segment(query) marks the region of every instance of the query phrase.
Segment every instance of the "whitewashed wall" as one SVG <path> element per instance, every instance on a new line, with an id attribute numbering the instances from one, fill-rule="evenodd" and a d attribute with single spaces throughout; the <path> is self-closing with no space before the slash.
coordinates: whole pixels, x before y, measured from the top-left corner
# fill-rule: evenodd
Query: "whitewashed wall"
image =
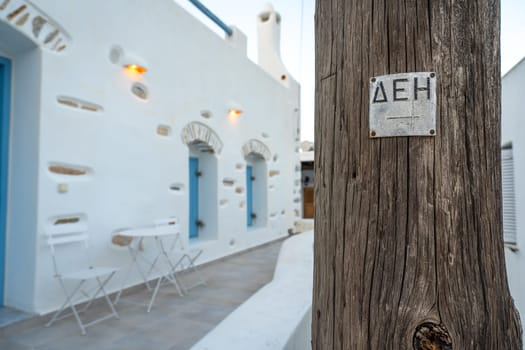
<path id="1" fill-rule="evenodd" d="M 523 270 L 525 266 L 525 183 L 523 180 L 525 173 L 525 139 L 522 134 L 525 129 L 525 107 L 523 104 L 523 82 L 525 79 L 525 61 L 524 59 L 511 70 L 502 78 L 502 144 L 512 142 L 513 147 L 514 167 L 516 218 L 517 246 L 518 250 L 514 251 L 505 248 L 505 253 L 510 290 L 523 322 L 525 315 L 525 280 L 523 277 Z"/>
<path id="2" fill-rule="evenodd" d="M 28 123 L 11 131 L 11 143 L 16 144 L 24 139 L 23 130 L 36 135 L 26 147 L 28 157 L 23 159 L 12 151 L 10 163 L 10 178 L 14 179 L 21 170 L 39 177 L 19 185 L 13 179 L 10 189 L 11 193 L 25 193 L 27 208 L 23 208 L 10 196 L 8 206 L 8 265 L 6 285 L 6 304 L 31 312 L 44 313 L 56 308 L 63 299 L 53 276 L 49 249 L 45 243 L 45 232 L 58 217 L 80 217 L 90 233 L 90 257 L 100 264 L 123 266 L 129 262 L 127 250 L 114 248 L 110 243 L 112 234 L 122 228 L 149 225 L 159 218 L 176 215 L 181 221 L 183 232 L 188 233 L 188 147 L 181 139 L 182 129 L 192 122 L 200 122 L 214 131 L 224 145 L 217 156 L 217 218 L 216 239 L 189 242 L 204 249 L 202 263 L 285 236 L 300 213 L 300 172 L 294 171 L 298 164 L 299 86 L 280 66 L 260 67 L 246 58 L 246 37 L 236 29 L 232 38 L 220 38 L 170 0 L 143 1 L 135 0 L 54 1 L 44 0 L 29 2 L 14 0 L 0 14 L 0 28 L 14 27 L 35 42 L 38 48 L 26 49 L 30 57 L 38 57 L 37 61 L 19 59 L 13 53 L 14 65 L 30 73 L 14 72 L 14 84 L 29 84 L 32 88 L 22 97 L 20 89 L 14 89 L 13 119 L 18 118 L 18 109 L 30 109 Z M 267 163 L 268 172 L 279 175 L 268 176 L 267 227 L 250 230 L 246 228 L 245 185 L 245 163 L 242 147 L 252 139 L 262 141 L 272 153 Z M 81 176 L 59 175 L 48 171 L 50 165 L 67 165 L 88 172 Z M 141 77 L 130 77 L 121 66 L 127 60 L 144 65 L 149 71 Z M 30 15 L 27 21 L 20 25 L 5 18 L 23 4 Z M 132 84 L 140 81 L 148 90 L 149 98 L 143 101 L 131 93 Z M 47 21 L 39 37 L 34 36 L 34 19 L 38 14 Z M 69 252 L 69 267 L 81 266 L 82 260 L 73 248 Z M 57 102 L 58 97 L 68 99 L 95 111 L 72 107 Z M 245 112 L 236 120 L 228 119 L 227 112 L 232 107 Z M 159 124 L 171 129 L 167 137 L 157 134 Z M 111 62 L 110 51 L 118 46 L 122 55 Z M 224 186 L 223 178 L 234 178 L 235 186 Z M 121 284 L 118 276 L 108 289 L 114 291 Z M 17 261 L 30 262 L 30 266 L 20 271 Z M 169 189 L 172 184 L 182 185 L 182 191 L 176 192 Z M 15 51 L 12 44 L 3 48 L 7 55 Z M 274 46 L 262 45 L 273 58 Z M 149 242 L 145 254 L 153 254 L 153 242 Z M 139 282 L 138 274 L 132 278 L 130 285 Z M 202 118 L 201 111 L 208 111 L 211 117 Z M 39 102 L 31 105 L 24 104 L 32 99 Z"/>

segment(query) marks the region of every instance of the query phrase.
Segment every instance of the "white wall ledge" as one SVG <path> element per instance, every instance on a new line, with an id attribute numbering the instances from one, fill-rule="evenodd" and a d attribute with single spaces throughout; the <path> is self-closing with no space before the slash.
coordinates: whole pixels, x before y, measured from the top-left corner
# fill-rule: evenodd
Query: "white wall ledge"
<path id="1" fill-rule="evenodd" d="M 232 313 L 196 344 L 190 350 L 260 350 L 264 349 L 279 350 L 307 350 L 310 346 L 310 318 L 312 298 L 313 272 L 313 230 L 289 238 L 284 242 L 280 252 L 273 280 L 261 289 Z"/>

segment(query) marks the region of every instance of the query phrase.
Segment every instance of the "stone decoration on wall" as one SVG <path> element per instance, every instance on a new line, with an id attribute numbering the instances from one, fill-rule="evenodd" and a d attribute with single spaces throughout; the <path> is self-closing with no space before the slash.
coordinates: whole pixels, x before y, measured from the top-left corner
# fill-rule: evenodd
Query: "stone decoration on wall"
<path id="1" fill-rule="evenodd" d="M 149 92 L 147 88 L 144 84 L 137 82 L 135 82 L 132 86 L 131 90 L 134 95 L 142 100 L 147 100 L 149 95 Z"/>
<path id="2" fill-rule="evenodd" d="M 70 37 L 47 15 L 32 5 L 29 1 L 19 0 L 0 0 L 0 21 L 4 22 L 24 34 L 43 49 L 59 53 L 65 50 L 68 46 L 70 42 Z"/>
<path id="3" fill-rule="evenodd" d="M 257 154 L 261 156 L 266 160 L 264 161 L 269 161 L 271 158 L 271 153 L 269 149 L 264 143 L 260 141 L 255 139 L 251 139 L 243 145 L 242 150 L 243 156 L 246 157 L 251 154 Z"/>
<path id="4" fill-rule="evenodd" d="M 234 185 L 235 181 L 234 179 L 230 178 L 224 178 L 223 181 L 223 185 L 227 187 L 232 187 Z"/>
<path id="5" fill-rule="evenodd" d="M 184 184 L 182 183 L 173 183 L 175 184 L 171 184 L 169 188 L 170 190 L 176 193 L 180 193 L 179 194 L 183 193 L 184 189 Z"/>
<path id="6" fill-rule="evenodd" d="M 206 118 L 204 119 L 208 119 L 212 117 L 212 115 L 211 111 L 207 110 L 201 110 L 200 113 L 201 117 Z"/>
<path id="7" fill-rule="evenodd" d="M 167 137 L 170 136 L 171 132 L 171 128 L 170 127 L 166 125 L 161 124 L 157 126 L 157 130 L 156 131 L 158 135 Z"/>
<path id="8" fill-rule="evenodd" d="M 280 171 L 278 170 L 272 169 L 274 170 L 270 170 L 269 173 L 269 177 L 274 177 L 280 175 Z"/>
<path id="9" fill-rule="evenodd" d="M 48 165 L 48 169 L 50 173 L 55 174 L 62 176 L 83 176 L 90 175 L 94 172 L 91 168 L 84 166 L 53 162 Z"/>
<path id="10" fill-rule="evenodd" d="M 200 142 L 202 142 L 208 145 L 212 148 L 215 153 L 220 154 L 223 144 L 216 133 L 208 126 L 202 123 L 198 122 L 192 122 L 187 125 L 182 129 L 181 133 L 181 137 L 184 144 L 189 145 Z"/>
<path id="11" fill-rule="evenodd" d="M 77 108 L 83 110 L 93 112 L 99 112 L 104 111 L 102 107 L 96 104 L 78 99 L 73 97 L 67 96 L 57 96 L 57 102 L 62 105 L 73 108 Z"/>

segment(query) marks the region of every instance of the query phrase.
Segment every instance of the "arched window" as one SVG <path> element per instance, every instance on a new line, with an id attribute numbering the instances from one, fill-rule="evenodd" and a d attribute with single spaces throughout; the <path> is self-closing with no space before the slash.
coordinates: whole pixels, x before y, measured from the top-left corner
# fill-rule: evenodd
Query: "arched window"
<path id="1" fill-rule="evenodd" d="M 271 154 L 267 146 L 260 141 L 252 139 L 243 146 L 242 150 L 246 163 L 246 207 L 247 213 L 246 223 L 248 228 L 266 227 L 267 222 L 268 213 L 267 196 L 267 162 L 270 158 Z"/>
<path id="2" fill-rule="evenodd" d="M 217 239 L 218 215 L 218 191 L 217 187 L 218 177 L 218 161 L 216 155 L 222 150 L 222 142 L 211 128 L 204 124 L 197 122 L 193 122 L 184 127 L 181 134 L 182 140 L 188 147 L 188 168 L 189 222 L 188 229 L 190 238 L 195 239 Z"/>

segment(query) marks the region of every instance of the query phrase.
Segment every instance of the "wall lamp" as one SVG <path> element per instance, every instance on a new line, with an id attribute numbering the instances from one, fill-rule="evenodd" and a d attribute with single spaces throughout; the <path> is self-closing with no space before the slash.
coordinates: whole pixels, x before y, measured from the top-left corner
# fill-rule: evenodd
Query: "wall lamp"
<path id="1" fill-rule="evenodd" d="M 124 68 L 128 74 L 134 77 L 140 76 L 147 72 L 149 70 L 145 67 L 137 64 L 132 63 L 134 64 L 126 64 L 125 63 Z"/>
<path id="2" fill-rule="evenodd" d="M 138 77 L 144 74 L 148 71 L 147 66 L 144 60 L 140 57 L 131 52 L 126 52 L 121 46 L 115 45 L 110 50 L 109 58 L 112 63 L 118 66 L 122 67 L 127 74 L 132 77 Z"/>
<path id="3" fill-rule="evenodd" d="M 141 75 L 147 72 L 148 70 L 144 66 L 136 64 L 125 64 L 124 67 L 128 72 L 134 75 Z"/>
<path id="4" fill-rule="evenodd" d="M 242 113 L 244 112 L 238 109 L 229 109 L 228 113 L 228 117 L 233 120 L 237 119 Z"/>

